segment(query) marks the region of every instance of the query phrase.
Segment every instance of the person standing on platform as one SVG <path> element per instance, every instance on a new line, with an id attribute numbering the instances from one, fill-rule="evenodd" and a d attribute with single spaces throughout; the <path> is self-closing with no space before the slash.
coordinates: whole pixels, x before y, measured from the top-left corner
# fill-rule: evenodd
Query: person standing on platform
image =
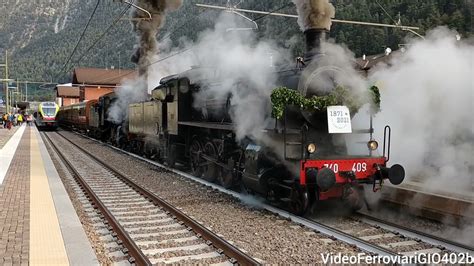
<path id="1" fill-rule="evenodd" d="M 20 127 L 23 123 L 23 115 L 20 113 L 19 112 L 17 119 L 18 124 Z"/>
<path id="2" fill-rule="evenodd" d="M 8 124 L 8 119 L 9 121 L 8 116 L 8 115 L 6 112 L 2 117 L 3 123 L 3 127 L 6 128 L 7 128 Z"/>
<path id="3" fill-rule="evenodd" d="M 13 114 L 9 114 L 9 119 L 7 128 L 10 130 L 13 124 L 14 123 L 15 117 Z"/>
<path id="4" fill-rule="evenodd" d="M 33 120 L 33 116 L 30 114 L 28 115 L 27 116 L 27 125 L 30 126 L 31 126 Z"/>

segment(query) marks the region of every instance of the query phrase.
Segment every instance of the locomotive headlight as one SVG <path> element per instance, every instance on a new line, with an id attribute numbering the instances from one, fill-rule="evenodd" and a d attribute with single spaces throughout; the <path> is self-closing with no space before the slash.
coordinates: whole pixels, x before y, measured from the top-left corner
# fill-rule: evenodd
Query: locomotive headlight
<path id="1" fill-rule="evenodd" d="M 316 145 L 312 143 L 310 143 L 307 147 L 307 149 L 308 153 L 312 154 L 313 153 L 316 151 Z"/>
<path id="2" fill-rule="evenodd" d="M 374 140 L 372 140 L 368 142 L 367 145 L 370 150 L 376 150 L 378 147 L 378 142 Z"/>

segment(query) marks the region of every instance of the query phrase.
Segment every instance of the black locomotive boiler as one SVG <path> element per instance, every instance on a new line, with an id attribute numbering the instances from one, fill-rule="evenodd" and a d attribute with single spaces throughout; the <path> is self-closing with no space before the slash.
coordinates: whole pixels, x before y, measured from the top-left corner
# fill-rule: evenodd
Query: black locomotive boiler
<path id="1" fill-rule="evenodd" d="M 277 118 L 262 131 L 263 136 L 259 141 L 248 136 L 236 142 L 235 125 L 232 121 L 232 95 L 217 98 L 210 93 L 196 105 L 196 95 L 202 95 L 210 84 L 219 85 L 219 76 L 209 74 L 216 69 L 195 67 L 185 72 L 163 78 L 157 88 L 153 90 L 151 101 L 129 104 L 128 119 L 119 129 L 111 130 L 119 135 L 110 138 L 120 140 L 120 144 L 134 152 L 165 162 L 172 167 L 178 162 L 189 166 L 194 175 L 210 181 L 219 183 L 226 188 L 238 186 L 265 196 L 270 199 L 286 202 L 294 213 L 304 213 L 310 205 L 319 201 L 331 199 L 343 199 L 351 208 L 358 209 L 363 204 L 362 184 L 371 184 L 375 192 L 387 178 L 394 184 L 400 184 L 404 178 L 404 168 L 399 165 L 387 166 L 389 150 L 388 134 L 384 140 L 384 153 L 381 157 L 373 155 L 379 144 L 373 139 L 372 122 L 369 128 L 354 130 L 351 134 L 367 134 L 367 153 L 359 155 L 348 155 L 344 134 L 329 133 L 328 114 L 329 107 L 321 110 L 302 110 L 297 106 L 290 104 L 284 107 L 283 115 Z M 313 85 L 307 78 L 318 79 L 318 74 L 327 71 L 339 71 L 335 68 L 319 69 L 317 62 L 325 56 L 321 51 L 320 43 L 324 41 L 325 30 L 312 29 L 305 32 L 307 44 L 307 53 L 298 66 L 288 66 L 278 67 L 275 71 L 279 85 L 298 92 L 308 98 L 314 96 L 307 87 Z M 330 115 L 343 112 L 344 108 L 335 109 L 331 108 Z M 385 133 L 389 133 L 390 127 L 385 127 Z M 348 119 L 347 116 L 334 119 Z M 272 140 L 267 142 L 261 139 Z"/>
<path id="2" fill-rule="evenodd" d="M 400 184 L 404 178 L 404 168 L 397 164 L 388 167 L 390 139 L 390 127 L 385 128 L 382 157 L 374 155 L 379 145 L 373 137 L 372 117 L 367 123 L 368 128 L 345 131 L 337 126 L 351 126 L 350 112 L 343 101 L 324 101 L 330 104 L 313 108 L 301 108 L 302 102 L 333 93 L 339 84 L 329 77 L 342 70 L 335 66 L 321 65 L 326 56 L 320 48 L 325 39 L 326 30 L 310 29 L 305 32 L 307 51 L 304 58 L 298 59 L 298 65 L 285 65 L 274 68 L 278 86 L 286 88 L 287 98 L 302 97 L 296 102 L 284 102 L 279 114 L 266 114 L 268 123 L 262 130 L 259 138 L 248 136 L 237 138 L 236 125 L 232 120 L 232 94 L 216 96 L 212 93 L 211 86 L 219 86 L 222 82 L 218 69 L 207 67 L 195 67 L 187 71 L 161 79 L 159 86 L 153 90 L 149 101 L 132 103 L 128 107 L 126 121 L 112 122 L 110 110 L 119 97 L 114 93 L 104 95 L 96 101 L 76 106 L 73 113 L 62 107 L 59 114 L 61 125 L 82 130 L 92 136 L 144 156 L 167 163 L 171 168 L 177 163 L 189 167 L 194 175 L 219 184 L 227 188 L 235 187 L 263 195 L 269 199 L 287 203 L 292 212 L 301 214 L 305 212 L 311 204 L 330 199 L 343 200 L 350 208 L 357 209 L 363 205 L 362 188 L 366 185 L 371 185 L 374 192 L 380 188 L 385 178 L 394 184 Z M 367 135 L 365 153 L 356 155 L 349 153 L 345 136 L 353 134 Z M 243 79 L 240 85 L 248 95 L 263 98 L 262 104 L 270 106 L 278 104 L 253 91 Z M 322 78 L 329 88 L 318 88 Z"/>

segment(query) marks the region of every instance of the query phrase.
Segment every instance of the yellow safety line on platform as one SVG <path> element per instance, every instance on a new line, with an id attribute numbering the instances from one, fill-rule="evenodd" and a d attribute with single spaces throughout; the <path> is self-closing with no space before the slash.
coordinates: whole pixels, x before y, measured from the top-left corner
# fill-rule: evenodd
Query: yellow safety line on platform
<path id="1" fill-rule="evenodd" d="M 68 265 L 69 263 L 57 216 L 46 173 L 38 142 L 38 136 L 35 129 L 31 129 L 31 145 L 30 192 L 30 248 L 29 261 L 30 265 Z"/>

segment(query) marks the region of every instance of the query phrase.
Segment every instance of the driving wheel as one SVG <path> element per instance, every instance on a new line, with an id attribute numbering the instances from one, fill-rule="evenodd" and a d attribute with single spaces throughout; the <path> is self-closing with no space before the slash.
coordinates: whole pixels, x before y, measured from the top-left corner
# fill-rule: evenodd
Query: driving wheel
<path id="1" fill-rule="evenodd" d="M 308 209 L 309 203 L 309 199 L 307 191 L 300 186 L 299 184 L 295 184 L 292 189 L 291 191 L 289 207 L 291 212 L 298 215 L 303 215 Z"/>
<path id="2" fill-rule="evenodd" d="M 202 166 L 205 161 L 202 157 L 201 154 L 203 152 L 202 147 L 199 141 L 197 140 L 193 140 L 190 147 L 190 164 L 193 175 L 197 177 L 201 177 L 203 172 L 203 168 Z"/>
<path id="3" fill-rule="evenodd" d="M 212 142 L 207 142 L 204 147 L 203 153 L 211 160 L 206 160 L 206 161 L 203 166 L 203 178 L 208 181 L 210 182 L 214 182 L 216 180 L 217 176 L 217 169 L 218 171 L 217 165 L 213 162 L 217 160 L 217 150 L 215 146 Z"/>
<path id="4" fill-rule="evenodd" d="M 222 168 L 222 169 L 219 174 L 218 177 L 219 184 L 225 188 L 230 188 L 233 186 L 234 182 L 234 173 L 233 175 L 234 160 L 231 158 L 230 158 L 227 163 L 227 168 Z"/>

